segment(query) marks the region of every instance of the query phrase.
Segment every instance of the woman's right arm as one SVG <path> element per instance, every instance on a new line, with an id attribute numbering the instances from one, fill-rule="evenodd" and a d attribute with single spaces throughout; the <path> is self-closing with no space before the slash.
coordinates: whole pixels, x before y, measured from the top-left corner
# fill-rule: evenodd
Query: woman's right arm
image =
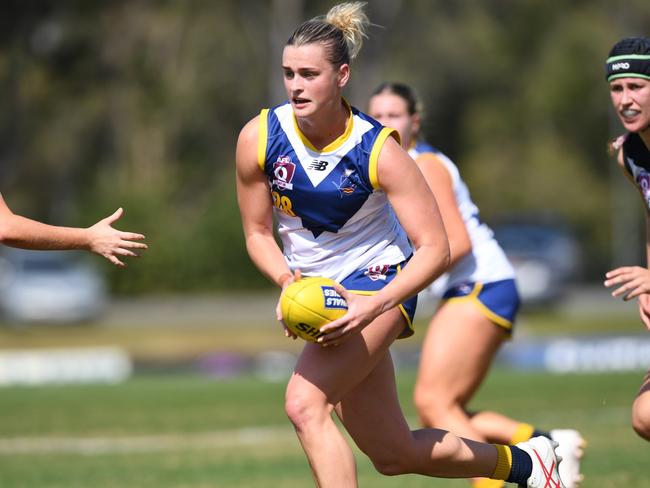
<path id="1" fill-rule="evenodd" d="M 293 276 L 275 239 L 273 232 L 272 203 L 267 179 L 258 164 L 258 137 L 259 117 L 256 117 L 244 126 L 240 133 L 237 145 L 236 156 L 236 183 L 238 203 L 240 211 L 247 250 L 252 261 L 262 273 L 274 283 L 281 287 L 293 280 Z"/>
<path id="2" fill-rule="evenodd" d="M 646 266 L 623 266 L 612 270 L 606 273 L 606 278 L 604 285 L 609 288 L 615 288 L 612 292 L 612 296 L 617 297 L 621 297 L 627 301 L 639 297 L 639 302 L 641 317 L 646 326 L 650 329 L 650 301 L 647 295 L 650 294 L 650 270 L 647 268 L 650 263 L 650 212 L 644 199 L 644 207 L 646 211 Z M 634 180 L 625 168 L 622 149 L 619 148 L 617 163 L 631 183 L 640 191 Z"/>

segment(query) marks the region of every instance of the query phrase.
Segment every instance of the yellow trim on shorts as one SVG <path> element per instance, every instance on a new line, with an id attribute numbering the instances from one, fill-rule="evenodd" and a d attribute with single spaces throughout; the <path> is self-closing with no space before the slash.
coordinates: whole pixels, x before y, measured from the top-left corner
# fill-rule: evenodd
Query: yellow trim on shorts
<path id="1" fill-rule="evenodd" d="M 401 302 L 397 306 L 405 319 L 410 333 L 404 335 L 402 331 L 398 337 L 398 339 L 412 336 L 414 333 L 414 327 L 408 313 Z M 378 291 L 360 290 L 347 290 L 353 293 L 368 296 L 378 293 Z M 399 274 L 402 270 L 401 264 L 397 264 L 397 273 Z"/>
<path id="2" fill-rule="evenodd" d="M 400 139 L 399 133 L 394 129 L 383 127 L 381 130 L 374 143 L 370 154 L 368 171 L 371 184 L 374 189 L 379 189 L 378 173 L 377 172 L 379 155 L 387 138 L 392 135 L 399 143 Z"/>
<path id="3" fill-rule="evenodd" d="M 344 144 L 344 143 L 349 137 L 352 132 L 354 122 L 354 118 L 351 107 L 347 101 L 343 98 L 343 102 L 349 113 L 349 116 L 344 133 L 332 142 L 320 150 L 316 149 L 300 129 L 294 112 L 293 119 L 295 129 L 303 144 L 312 151 L 319 153 L 325 153 L 334 151 Z"/>
<path id="4" fill-rule="evenodd" d="M 512 322 L 498 315 L 493 312 L 479 300 L 478 296 L 483 287 L 483 283 L 476 282 L 471 293 L 465 296 L 448 298 L 441 301 L 441 305 L 447 302 L 464 302 L 466 301 L 474 303 L 481 312 L 491 321 L 497 325 L 509 331 L 512 331 Z"/>
<path id="5" fill-rule="evenodd" d="M 269 109 L 262 109 L 259 116 L 258 133 L 258 165 L 263 172 L 265 168 L 266 156 L 266 152 L 268 140 L 268 115 Z"/>

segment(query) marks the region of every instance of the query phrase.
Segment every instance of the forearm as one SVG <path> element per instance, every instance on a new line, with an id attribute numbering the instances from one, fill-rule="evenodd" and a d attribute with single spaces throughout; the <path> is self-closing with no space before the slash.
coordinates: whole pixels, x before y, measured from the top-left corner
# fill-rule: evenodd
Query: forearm
<path id="1" fill-rule="evenodd" d="M 276 285 L 281 287 L 284 281 L 292 276 L 292 272 L 287 264 L 285 259 L 273 236 L 261 234 L 253 234 L 246 237 L 246 245 L 249 256 L 260 272 Z"/>
<path id="2" fill-rule="evenodd" d="M 400 272 L 395 279 L 374 296 L 378 302 L 381 313 L 401 303 L 406 299 L 416 294 L 425 288 L 444 272 L 449 267 L 449 250 L 445 240 L 444 245 L 436 246 L 420 246 L 408 263 Z"/>
<path id="3" fill-rule="evenodd" d="M 88 249 L 89 245 L 88 229 L 78 228 L 53 226 L 17 215 L 3 216 L 0 226 L 0 243 L 10 246 L 27 249 L 59 250 L 68 249 Z"/>
<path id="4" fill-rule="evenodd" d="M 472 245 L 469 239 L 465 233 L 465 236 L 455 239 L 450 237 L 449 242 L 450 252 L 450 256 L 449 267 L 451 267 L 458 263 L 461 259 L 468 255 L 472 250 Z"/>

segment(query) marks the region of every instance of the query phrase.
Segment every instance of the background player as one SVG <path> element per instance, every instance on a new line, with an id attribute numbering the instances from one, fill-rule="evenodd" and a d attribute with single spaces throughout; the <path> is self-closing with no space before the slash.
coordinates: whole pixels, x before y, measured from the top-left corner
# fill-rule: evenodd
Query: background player
<path id="1" fill-rule="evenodd" d="M 606 62 L 606 74 L 613 106 L 623 126 L 628 132 L 619 138 L 612 144 L 618 164 L 627 177 L 640 193 L 646 212 L 646 259 L 650 264 L 650 38 L 644 37 L 623 38 L 613 46 Z M 623 266 L 610 271 L 606 274 L 605 287 L 615 287 L 611 295 L 628 300 L 637 298 L 641 320 L 650 331 L 650 272 L 647 267 L 635 266 Z M 635 431 L 646 440 L 650 440 L 650 370 L 648 372 L 633 404 L 632 417 L 632 424 Z"/>
<path id="2" fill-rule="evenodd" d="M 449 246 L 434 197 L 414 162 L 400 146 L 391 131 L 347 104 L 340 93 L 350 79 L 350 62 L 357 54 L 369 23 L 360 2 L 336 5 L 326 15 L 301 24 L 289 39 L 282 55 L 282 69 L 289 102 L 262 112 L 242 128 L 237 145 L 237 191 L 247 249 L 258 269 L 282 289 L 295 279 L 298 268 L 306 275 L 322 275 L 336 280 L 355 293 L 339 289 L 349 306 L 347 315 L 323 327 L 326 333 L 317 344 L 306 342 L 287 387 L 285 409 L 294 426 L 318 486 L 335 488 L 357 486 L 353 453 L 331 416 L 334 411 L 354 441 L 380 472 L 389 475 L 412 473 L 442 477 L 496 477 L 532 487 L 560 487 L 554 443 L 542 436 L 516 446 L 493 445 L 464 439 L 439 429 L 410 430 L 399 405 L 389 347 L 399 337 L 410 335 L 416 295 L 448 266 Z M 273 214 L 277 219 L 284 255 L 273 237 Z"/>
<path id="3" fill-rule="evenodd" d="M 384 125 L 399 130 L 403 146 L 417 163 L 437 200 L 450 243 L 450 269 L 431 286 L 432 293 L 443 300 L 430 322 L 423 346 L 414 399 L 423 426 L 448 429 L 458 435 L 476 440 L 515 444 L 543 434 L 560 442 L 559 451 L 563 458 L 560 474 L 566 486 L 572 488 L 580 482 L 579 463 L 584 442 L 577 431 L 567 429 L 544 432 L 536 431 L 534 427 L 493 412 L 470 413 L 465 409 L 484 379 L 499 348 L 510 336 L 520 302 L 513 268 L 487 225 L 480 220 L 478 208 L 471 199 L 469 191 L 456 166 L 448 157 L 419 138 L 421 122 L 421 108 L 413 90 L 403 83 L 384 83 L 376 88 L 369 101 L 369 114 Z M 473 481 L 476 487 L 503 487 L 503 481 L 481 479 Z"/>

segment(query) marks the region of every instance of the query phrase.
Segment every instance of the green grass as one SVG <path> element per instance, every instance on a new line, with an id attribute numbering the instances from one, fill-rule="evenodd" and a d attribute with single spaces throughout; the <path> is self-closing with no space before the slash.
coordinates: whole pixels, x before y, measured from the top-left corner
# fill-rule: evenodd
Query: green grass
<path id="1" fill-rule="evenodd" d="M 0 396 L 0 486 L 7 488 L 27 487 L 96 488 L 234 487 L 253 488 L 314 486 L 307 464 L 283 412 L 284 383 L 267 383 L 251 377 L 220 381 L 194 375 L 140 375 L 123 384 L 108 386 L 72 386 L 2 389 Z M 590 443 L 583 466 L 586 477 L 584 488 L 650 488 L 647 465 L 650 446 L 636 437 L 629 425 L 629 409 L 642 373 L 555 376 L 546 374 L 524 374 L 496 369 L 474 401 L 474 407 L 494 409 L 534 423 L 543 428 L 572 426 L 580 429 Z M 356 451 L 361 487 L 468 487 L 465 481 L 438 480 L 417 476 L 390 478 L 377 474 L 364 456 Z M 413 371 L 401 371 L 398 376 L 399 389 L 407 416 L 415 427 L 414 412 L 410 399 L 414 378 Z"/>

